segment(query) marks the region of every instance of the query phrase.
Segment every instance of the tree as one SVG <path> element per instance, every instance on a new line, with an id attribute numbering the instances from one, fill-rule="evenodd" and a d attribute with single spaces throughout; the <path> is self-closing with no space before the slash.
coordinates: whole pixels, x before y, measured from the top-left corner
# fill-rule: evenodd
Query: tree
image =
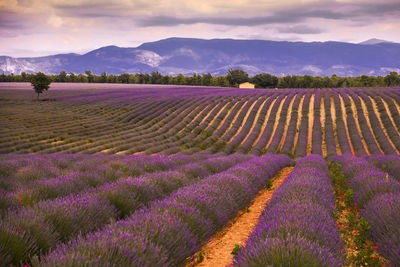
<path id="1" fill-rule="evenodd" d="M 58 79 L 56 79 L 60 82 L 66 82 L 67 80 L 67 72 L 65 71 L 61 71 L 58 76 Z"/>
<path id="2" fill-rule="evenodd" d="M 125 83 L 128 84 L 129 82 L 130 74 L 128 73 L 124 73 L 118 76 L 120 77 L 118 78 L 121 83 Z"/>
<path id="3" fill-rule="evenodd" d="M 162 79 L 163 77 L 161 73 L 157 71 L 153 71 L 151 74 L 151 83 L 154 84 L 162 84 Z"/>
<path id="4" fill-rule="evenodd" d="M 212 75 L 209 73 L 205 74 L 202 77 L 202 85 L 206 86 L 210 86 L 212 81 Z"/>
<path id="5" fill-rule="evenodd" d="M 227 80 L 228 80 L 231 86 L 236 86 L 241 83 L 246 82 L 249 80 L 248 73 L 241 69 L 230 69 L 228 72 L 227 76 Z"/>
<path id="6" fill-rule="evenodd" d="M 89 83 L 93 83 L 94 82 L 94 78 L 93 74 L 91 70 L 86 70 L 85 72 L 87 76 L 88 80 Z"/>
<path id="7" fill-rule="evenodd" d="M 69 78 L 71 82 L 76 82 L 77 76 L 76 78 L 76 74 L 74 72 L 70 72 Z"/>
<path id="8" fill-rule="evenodd" d="M 385 76 L 384 80 L 387 86 L 396 86 L 400 85 L 400 77 L 397 72 L 391 72 L 386 76 Z"/>
<path id="9" fill-rule="evenodd" d="M 38 72 L 35 76 L 34 74 L 31 81 L 32 86 L 33 86 L 35 91 L 37 94 L 37 100 L 39 100 L 39 95 L 44 92 L 44 91 L 49 89 L 49 86 L 51 82 L 50 78 L 43 73 L 42 72 Z"/>
<path id="10" fill-rule="evenodd" d="M 88 77 L 82 74 L 79 74 L 76 79 L 77 81 L 83 83 L 87 83 L 88 81 Z"/>
<path id="11" fill-rule="evenodd" d="M 27 80 L 27 73 L 26 72 L 22 72 L 21 75 L 23 83 L 24 82 L 28 81 Z"/>
<path id="12" fill-rule="evenodd" d="M 266 87 L 272 88 L 270 87 L 274 88 L 277 86 L 278 82 L 278 78 L 275 76 L 270 74 L 264 73 L 260 74 L 259 74 L 251 78 L 251 81 L 261 88 L 268 88 Z"/>
<path id="13" fill-rule="evenodd" d="M 101 82 L 102 83 L 106 83 L 107 81 L 107 74 L 108 73 L 105 72 L 101 73 L 100 83 Z"/>

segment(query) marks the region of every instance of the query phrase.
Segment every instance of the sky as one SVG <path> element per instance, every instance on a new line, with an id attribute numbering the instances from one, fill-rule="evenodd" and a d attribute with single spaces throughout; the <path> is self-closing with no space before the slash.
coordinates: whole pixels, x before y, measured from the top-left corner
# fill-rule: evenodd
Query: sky
<path id="1" fill-rule="evenodd" d="M 181 37 L 211 39 L 218 38 L 273 40 L 282 41 L 338 41 L 356 43 L 372 38 L 376 38 L 400 43 L 400 0 L 357 0 L 353 1 L 343 0 L 281 0 L 277 1 L 261 0 L 100 0 L 0 0 L 0 55 L 18 57 L 41 56 L 62 53 L 84 53 L 103 46 L 114 45 L 125 47 L 135 47 L 145 42 L 149 42 L 171 37 Z"/>

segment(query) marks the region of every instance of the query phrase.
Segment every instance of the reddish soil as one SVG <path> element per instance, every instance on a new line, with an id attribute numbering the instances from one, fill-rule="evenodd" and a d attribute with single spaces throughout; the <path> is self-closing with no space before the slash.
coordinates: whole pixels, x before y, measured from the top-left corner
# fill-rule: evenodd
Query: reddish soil
<path id="1" fill-rule="evenodd" d="M 194 260 L 185 266 L 207 266 L 211 267 L 220 266 L 228 266 L 232 264 L 233 256 L 231 253 L 236 244 L 243 245 L 247 242 L 246 241 L 255 228 L 258 223 L 260 215 L 271 198 L 274 192 L 282 183 L 290 173 L 294 167 L 285 167 L 273 178 L 273 185 L 272 190 L 265 189 L 261 190 L 250 205 L 246 208 L 240 211 L 235 218 L 228 223 L 221 231 L 214 235 L 206 245 L 194 256 Z M 201 252 L 205 259 L 199 263 L 198 260 L 198 256 Z"/>
<path id="2" fill-rule="evenodd" d="M 304 93 L 300 101 L 298 109 L 298 116 L 297 120 L 296 131 L 294 139 L 293 147 L 291 153 L 294 154 L 295 152 L 296 147 L 297 147 L 299 132 L 301 122 L 302 114 L 302 108 L 305 96 L 305 94 Z"/>
<path id="3" fill-rule="evenodd" d="M 331 94 L 330 98 L 331 102 L 330 110 L 331 108 L 331 113 L 333 128 L 335 138 L 336 148 L 337 155 L 341 155 L 342 154 L 338 139 L 337 133 L 336 118 L 336 111 L 333 97 Z"/>
<path id="4" fill-rule="evenodd" d="M 323 90 L 322 92 L 322 95 L 320 109 L 320 118 L 322 134 L 322 153 L 324 158 L 327 157 L 326 141 L 325 132 L 325 115 L 326 117 L 325 110 L 323 94 Z"/>
<path id="5" fill-rule="evenodd" d="M 307 142 L 306 155 L 308 155 L 312 154 L 312 135 L 314 120 L 314 107 L 315 91 L 311 96 L 309 105 L 308 122 L 308 135 Z"/>

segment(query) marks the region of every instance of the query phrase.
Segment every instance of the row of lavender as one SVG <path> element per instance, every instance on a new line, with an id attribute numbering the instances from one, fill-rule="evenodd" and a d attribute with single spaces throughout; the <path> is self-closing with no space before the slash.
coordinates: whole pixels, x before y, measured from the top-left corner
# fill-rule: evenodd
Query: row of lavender
<path id="1" fill-rule="evenodd" d="M 328 175 L 328 168 L 322 157 L 318 155 L 310 155 L 298 161 L 295 168 L 282 184 L 276 191 L 260 218 L 259 223 L 244 247 L 240 249 L 234 266 L 341 266 L 343 265 L 344 244 L 340 237 L 340 233 L 335 224 L 333 213 L 335 209 L 335 198 L 331 181 Z"/>
<path id="2" fill-rule="evenodd" d="M 52 153 L 60 151 L 74 153 L 76 149 L 87 150 L 88 154 L 92 148 L 105 145 L 100 139 L 100 145 L 95 138 L 107 135 L 115 135 L 115 140 L 122 140 L 117 136 L 131 137 L 130 133 L 137 137 L 137 133 L 132 131 L 133 125 L 138 131 L 142 130 L 142 126 L 146 128 L 153 126 L 155 121 L 175 118 L 175 112 L 179 114 L 183 111 L 182 106 L 188 103 L 191 110 L 201 102 L 205 102 L 215 99 L 235 96 L 239 97 L 248 93 L 244 91 L 240 91 L 232 89 L 215 91 L 202 88 L 195 89 L 191 88 L 176 90 L 169 89 L 167 90 L 150 90 L 150 92 L 139 92 L 136 90 L 124 90 L 91 92 L 90 94 L 78 94 L 77 96 L 63 97 L 55 98 L 60 101 L 55 104 L 57 111 L 62 105 L 63 115 L 73 107 L 74 109 L 72 113 L 79 119 L 74 121 L 62 120 L 55 121 L 53 115 L 48 118 L 46 125 L 42 125 L 44 120 L 36 120 L 38 125 L 36 133 L 49 131 L 50 132 L 54 131 L 54 128 L 68 127 L 68 131 L 74 136 L 69 136 L 67 141 L 54 147 L 51 137 L 44 140 L 40 137 L 33 137 L 31 141 L 46 141 L 31 147 L 32 149 L 39 150 L 43 153 Z M 3 141 L 0 145 L 0 151 L 4 152 L 9 151 L 10 146 L 8 141 L 19 140 L 14 136 L 4 132 L 4 135 L 0 133 L 0 135 Z M 84 140 L 75 139 L 75 135 L 90 135 L 95 142 L 87 144 Z M 24 148 L 29 144 L 21 144 L 13 148 L 19 150 Z M 111 127 L 118 123 L 118 129 Z M 99 121 L 93 120 L 94 114 Z M 97 131 L 92 130 L 101 128 L 101 132 Z M 22 117 L 22 122 L 26 121 L 26 118 Z M 81 125 L 86 126 L 82 129 Z"/>
<path id="3" fill-rule="evenodd" d="M 61 242 L 66 242 L 80 234 L 84 235 L 101 228 L 111 222 L 128 216 L 136 210 L 144 207 L 152 201 L 163 198 L 180 188 L 197 182 L 205 177 L 225 170 L 241 162 L 251 159 L 253 157 L 244 155 L 220 156 L 208 156 L 200 155 L 198 160 L 195 156 L 156 157 L 147 166 L 148 170 L 163 166 L 169 170 L 149 173 L 136 177 L 119 178 L 114 181 L 84 189 L 71 187 L 75 190 L 64 191 L 70 183 L 70 179 L 58 178 L 58 183 L 53 183 L 53 179 L 43 179 L 43 187 L 47 181 L 50 185 L 45 192 L 66 192 L 65 196 L 53 196 L 58 198 L 33 203 L 29 206 L 22 204 L 22 198 L 18 196 L 21 206 L 9 210 L 2 217 L 0 224 L 0 254 L 6 258 L 9 263 L 17 264 L 21 261 L 27 261 L 31 256 L 46 252 Z M 129 165 L 134 167 L 141 164 L 139 156 L 138 163 L 134 159 L 129 159 L 122 157 Z M 87 182 L 83 178 L 80 182 Z M 102 179 L 100 173 L 98 179 Z"/>
<path id="4" fill-rule="evenodd" d="M 191 162 L 197 161 L 211 157 L 206 155 L 181 156 L 107 156 L 97 155 L 93 156 L 85 155 L 59 155 L 55 154 L 43 155 L 32 154 L 28 155 L 10 155 L 1 155 L 0 160 L 0 214 L 10 208 L 16 208 L 21 204 L 28 205 L 32 205 L 40 201 L 68 195 L 86 190 L 92 187 L 96 187 L 126 177 L 133 177 L 157 171 L 164 171 Z"/>
<path id="5" fill-rule="evenodd" d="M 206 242 L 209 238 L 229 221 L 238 211 L 246 206 L 273 175 L 283 167 L 291 163 L 290 159 L 283 155 L 269 155 L 261 157 L 257 157 L 249 161 L 237 165 L 224 172 L 210 176 L 194 184 L 182 188 L 163 200 L 152 202 L 148 208 L 140 209 L 127 218 L 112 224 L 100 231 L 77 238 L 64 245 L 59 246 L 45 257 L 33 259 L 34 266 L 85 266 L 89 265 L 112 266 L 177 266 L 182 264 Z"/>
<path id="6" fill-rule="evenodd" d="M 235 110 L 229 114 L 230 118 L 224 121 L 224 127 L 220 127 L 218 135 L 208 130 L 205 135 L 200 135 L 207 125 L 203 123 L 202 127 L 196 127 L 194 133 L 185 133 L 182 139 L 178 138 L 177 144 L 191 147 L 195 152 L 208 147 L 207 152 L 215 152 L 222 148 L 226 154 L 236 151 L 246 152 L 250 151 L 255 154 L 283 152 L 292 154 L 293 147 L 288 148 L 288 144 L 295 145 L 294 152 L 295 157 L 301 157 L 307 154 L 308 128 L 313 126 L 311 152 L 323 155 L 322 146 L 325 140 L 325 153 L 330 159 L 337 154 L 349 154 L 353 153 L 359 156 L 381 153 L 394 154 L 400 147 L 400 137 L 387 113 L 383 103 L 378 96 L 374 96 L 374 92 L 366 91 L 371 96 L 380 108 L 380 115 L 383 126 L 375 115 L 373 104 L 362 89 L 357 91 L 331 89 L 330 91 L 317 89 L 315 92 L 313 109 L 314 113 L 314 120 L 312 125 L 308 125 L 308 117 L 310 105 L 310 100 L 314 91 L 294 90 L 290 92 L 281 92 L 277 95 L 267 96 L 269 104 L 278 96 L 271 109 L 269 118 L 259 116 L 257 122 L 252 122 L 255 118 L 255 109 L 261 109 L 261 114 L 266 114 L 267 108 L 266 104 L 261 108 L 262 99 L 257 96 L 242 99 L 239 105 L 235 105 Z M 296 109 L 304 92 L 308 92 L 303 102 L 302 113 L 297 144 L 293 144 L 296 134 L 292 134 L 296 124 L 298 117 L 296 112 L 292 113 L 286 136 L 283 135 L 289 105 L 293 100 L 292 111 Z M 249 134 L 250 126 L 254 123 L 258 126 L 262 125 L 264 119 L 268 119 L 267 125 L 273 125 L 277 122 L 277 127 L 274 133 L 272 127 L 267 127 L 260 134 L 257 126 Z M 322 93 L 324 98 L 325 126 L 320 123 Z M 393 103 L 387 102 L 391 104 L 390 113 L 391 117 L 395 119 L 399 117 L 399 113 Z M 335 116 L 335 130 L 333 126 L 331 112 L 331 104 L 334 104 Z M 245 122 L 241 122 L 251 104 L 253 109 Z M 172 140 L 169 144 L 167 151 L 178 151 Z M 229 123 L 233 123 L 228 132 L 223 133 L 228 127 Z M 202 145 L 195 147 L 199 140 Z M 338 143 L 339 151 L 336 151 L 336 143 Z M 276 113 L 282 105 L 280 114 Z M 258 134 L 260 138 L 254 143 Z M 364 115 L 364 104 L 367 114 Z M 245 136 L 252 137 L 244 140 Z M 353 100 L 355 109 L 353 110 Z M 236 120 L 232 121 L 235 116 Z"/>
<path id="7" fill-rule="evenodd" d="M 387 156 L 381 155 L 369 155 L 371 156 L 366 156 L 365 158 L 370 164 L 374 165 L 379 168 L 383 171 L 388 173 L 389 174 L 398 181 L 400 182 L 400 156 L 398 155 L 385 155 Z"/>
<path id="8" fill-rule="evenodd" d="M 348 154 L 353 153 L 358 156 L 369 154 L 394 154 L 400 152 L 400 101 L 398 91 L 386 89 L 378 90 L 347 89 L 285 90 L 250 90 L 228 89 L 219 91 L 202 89 L 172 89 L 160 91 L 135 91 L 123 90 L 99 92 L 60 97 L 54 102 L 38 107 L 24 104 L 19 112 L 10 112 L 16 103 L 6 109 L 0 109 L 4 118 L 0 133 L 0 153 L 18 152 L 63 153 L 116 153 L 133 154 L 138 152 L 152 154 L 156 153 L 171 154 L 181 153 L 192 154 L 203 150 L 207 153 L 223 152 L 229 154 L 237 151 L 259 155 L 266 153 L 285 153 L 298 157 L 302 157 L 311 152 L 331 158 L 337 154 Z M 311 145 L 309 141 L 310 127 L 312 131 Z M 311 113 L 315 114 L 313 120 L 308 120 Z M 298 114 L 298 105 L 301 105 L 302 113 Z M 322 104 L 325 116 L 321 118 Z M 315 104 L 310 106 L 312 98 Z"/>
<path id="9" fill-rule="evenodd" d="M 363 158 L 358 158 L 348 155 L 346 156 L 339 156 L 335 159 L 341 164 L 343 172 L 350 181 L 350 186 L 354 193 L 354 198 L 360 211 L 362 216 L 367 220 L 370 227 L 371 238 L 378 246 L 378 253 L 390 261 L 393 266 L 399 266 L 400 258 L 400 181 L 395 179 L 390 175 L 376 168 Z M 392 160 L 392 157 L 386 158 L 388 156 L 375 156 L 366 158 L 372 162 L 388 162 Z M 397 156 L 397 163 L 400 159 Z"/>

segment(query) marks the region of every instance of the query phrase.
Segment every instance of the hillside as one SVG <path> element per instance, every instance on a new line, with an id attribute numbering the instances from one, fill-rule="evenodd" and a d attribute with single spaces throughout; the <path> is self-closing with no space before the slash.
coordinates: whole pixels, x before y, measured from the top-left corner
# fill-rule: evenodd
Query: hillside
<path id="1" fill-rule="evenodd" d="M 400 71 L 400 44 L 385 42 L 381 40 L 371 40 L 358 44 L 338 42 L 293 42 L 254 40 L 215 39 L 210 40 L 183 38 L 171 38 L 143 44 L 133 48 L 125 48 L 114 46 L 102 47 L 82 55 L 74 54 L 63 54 L 32 58 L 16 58 L 5 56 L 0 56 L 0 72 L 19 74 L 23 72 L 36 72 L 40 71 L 50 74 L 56 74 L 64 70 L 68 72 L 83 73 L 87 70 L 91 70 L 95 74 L 106 72 L 110 74 L 133 73 L 149 73 L 156 71 L 166 74 L 175 75 L 180 73 L 187 74 L 210 72 L 214 75 L 225 75 L 230 68 L 242 68 L 252 75 L 265 72 L 277 75 L 297 74 L 301 75 L 306 74 L 323 76 L 335 74 L 340 76 L 379 75 L 386 75 L 389 71 Z"/>
<path id="2" fill-rule="evenodd" d="M 398 89 L 392 88 L 370 89 L 307 89 L 269 90 L 226 88 L 172 86 L 165 87 L 149 86 L 145 89 L 141 89 L 140 85 L 128 85 L 124 88 L 120 85 L 107 85 L 109 89 L 78 89 L 86 87 L 81 84 L 57 84 L 55 89 L 49 91 L 44 96 L 49 101 L 34 102 L 33 90 L 14 90 L 0 89 L 0 114 L 2 118 L 0 125 L 0 153 L 63 153 L 104 154 L 192 154 L 197 152 L 208 153 L 222 152 L 228 154 L 235 152 L 249 153 L 257 155 L 268 153 L 284 153 L 297 158 L 312 154 L 318 154 L 330 158 L 342 154 L 352 154 L 358 156 L 373 154 L 398 154 L 400 150 L 400 94 Z M 29 88 L 28 84 L 24 84 L 25 88 Z"/>

